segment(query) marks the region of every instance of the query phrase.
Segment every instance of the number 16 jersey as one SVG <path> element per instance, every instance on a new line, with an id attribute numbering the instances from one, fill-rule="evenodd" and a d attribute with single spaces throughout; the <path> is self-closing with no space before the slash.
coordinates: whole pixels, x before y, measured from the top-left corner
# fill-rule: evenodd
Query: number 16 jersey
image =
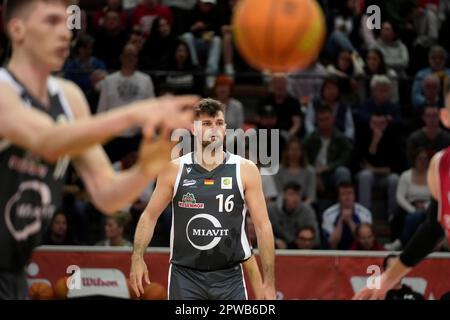
<path id="1" fill-rule="evenodd" d="M 171 252 L 171 263 L 203 271 L 210 271 L 228 268 L 238 264 L 251 256 L 251 248 L 246 235 L 245 220 L 247 208 L 245 203 L 242 182 L 240 172 L 240 164 L 243 159 L 239 156 L 226 152 L 222 163 L 210 172 L 195 162 L 193 153 L 186 154 L 180 158 L 178 173 L 174 186 L 172 205 Z"/>

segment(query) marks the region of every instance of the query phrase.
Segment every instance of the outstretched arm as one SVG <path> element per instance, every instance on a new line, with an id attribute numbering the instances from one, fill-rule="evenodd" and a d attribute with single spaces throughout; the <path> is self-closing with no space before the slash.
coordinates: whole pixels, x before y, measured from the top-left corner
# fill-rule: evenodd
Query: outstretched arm
<path id="1" fill-rule="evenodd" d="M 275 273 L 274 269 L 275 259 L 274 240 L 272 228 L 268 215 L 265 201 L 262 189 L 261 177 L 258 168 L 251 162 L 246 160 L 241 165 L 241 173 L 244 186 L 245 200 L 250 212 L 251 218 L 254 224 L 257 237 L 259 252 L 262 264 L 263 272 L 263 286 L 264 298 L 273 300 L 276 299 L 275 284 Z"/>
<path id="2" fill-rule="evenodd" d="M 400 256 L 389 269 L 381 275 L 380 289 L 371 289 L 365 288 L 354 297 L 354 299 L 384 299 L 387 292 L 407 274 L 411 271 L 414 266 L 416 265 L 430 253 L 432 252 L 436 244 L 441 240 L 444 235 L 442 228 L 437 220 L 437 214 L 438 206 L 437 201 L 440 201 L 439 188 L 439 174 L 438 167 L 440 158 L 443 153 L 437 153 L 431 161 L 428 171 L 428 183 L 433 199 L 427 210 L 427 219 L 414 235 Z"/>
<path id="3" fill-rule="evenodd" d="M 164 98 L 145 100 L 92 117 L 87 115 L 89 114 L 85 97 L 79 88 L 71 82 L 61 80 L 61 85 L 77 121 L 65 123 L 55 123 L 51 118 L 35 109 L 24 105 L 15 91 L 8 84 L 0 84 L 0 94 L 2 98 L 0 102 L 0 138 L 5 138 L 14 144 L 31 151 L 50 162 L 55 162 L 61 157 L 67 155 L 72 156 L 81 154 L 88 148 L 98 144 L 102 144 L 125 130 L 135 126 L 144 126 L 146 135 L 150 135 L 153 128 L 164 122 L 173 124 L 172 128 L 178 126 L 187 126 L 191 120 L 174 116 L 180 113 L 185 106 L 192 106 L 198 99 L 194 97 Z M 174 124 L 172 119 L 176 119 Z"/>
<path id="4" fill-rule="evenodd" d="M 167 206 L 172 198 L 173 187 L 178 167 L 178 162 L 171 162 L 160 175 L 157 182 L 156 187 L 146 208 L 140 218 L 135 232 L 133 252 L 132 254 L 131 261 L 130 278 L 132 287 L 138 297 L 143 293 L 142 278 L 145 277 L 145 282 L 150 283 L 148 270 L 144 260 L 144 254 L 153 236 L 155 226 L 160 215 Z"/>
<path id="5" fill-rule="evenodd" d="M 85 148 L 83 152 L 72 159 L 75 167 L 80 175 L 96 207 L 105 213 L 112 214 L 133 202 L 142 192 L 151 180 L 156 178 L 160 171 L 171 159 L 171 152 L 174 145 L 170 140 L 169 131 L 166 127 L 160 136 L 158 140 L 150 138 L 144 138 L 139 151 L 139 157 L 137 162 L 133 167 L 128 170 L 117 172 L 113 170 L 109 160 L 101 146 L 97 145 L 89 148 Z M 90 114 L 87 104 L 81 94 L 68 94 L 67 96 L 71 105 L 76 105 L 74 112 L 77 122 L 93 118 Z M 185 121 L 191 121 L 192 112 L 187 112 Z"/>

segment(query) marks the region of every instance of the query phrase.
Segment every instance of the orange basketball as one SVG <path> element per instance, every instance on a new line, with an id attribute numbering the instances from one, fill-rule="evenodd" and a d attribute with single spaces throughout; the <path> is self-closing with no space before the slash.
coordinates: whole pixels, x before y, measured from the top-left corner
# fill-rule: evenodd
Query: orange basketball
<path id="1" fill-rule="evenodd" d="M 166 288 L 162 285 L 158 283 L 152 282 L 150 285 L 146 284 L 144 287 L 144 293 L 141 297 L 142 300 L 167 300 L 167 292 Z"/>
<path id="2" fill-rule="evenodd" d="M 254 67 L 261 70 L 268 70 L 274 72 L 284 72 L 295 69 L 305 69 L 318 58 L 326 35 L 326 27 L 323 12 L 316 0 L 240 0 L 233 14 L 233 31 L 236 45 L 244 58 Z"/>
<path id="3" fill-rule="evenodd" d="M 50 300 L 55 298 L 55 295 L 53 289 L 49 284 L 42 282 L 35 282 L 30 286 L 28 294 L 29 294 L 29 298 L 32 300 Z"/>
<path id="4" fill-rule="evenodd" d="M 65 299 L 67 298 L 68 290 L 67 283 L 68 277 L 63 277 L 59 279 L 58 279 L 54 286 L 54 288 L 55 294 L 58 299 Z"/>

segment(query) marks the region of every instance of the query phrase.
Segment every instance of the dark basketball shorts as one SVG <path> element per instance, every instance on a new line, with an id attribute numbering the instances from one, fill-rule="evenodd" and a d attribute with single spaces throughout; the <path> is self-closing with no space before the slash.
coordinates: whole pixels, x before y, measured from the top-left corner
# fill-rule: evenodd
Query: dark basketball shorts
<path id="1" fill-rule="evenodd" d="M 27 296 L 28 287 L 25 272 L 6 272 L 0 271 L 0 300 L 26 300 Z"/>
<path id="2" fill-rule="evenodd" d="M 245 281 L 241 264 L 230 268 L 212 271 L 202 271 L 171 264 L 169 270 L 168 294 L 169 300 L 246 300 L 248 299 Z"/>

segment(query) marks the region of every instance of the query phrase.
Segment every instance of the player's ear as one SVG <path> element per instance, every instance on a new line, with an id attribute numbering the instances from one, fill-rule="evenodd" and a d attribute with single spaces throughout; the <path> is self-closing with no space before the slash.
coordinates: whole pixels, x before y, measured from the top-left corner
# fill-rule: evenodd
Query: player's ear
<path id="1" fill-rule="evenodd" d="M 440 111 L 440 119 L 444 126 L 448 128 L 449 126 L 450 128 L 450 114 L 448 109 L 446 108 L 442 108 Z"/>
<path id="2" fill-rule="evenodd" d="M 7 25 L 8 33 L 13 41 L 20 42 L 25 38 L 26 32 L 26 28 L 22 20 L 15 18 L 17 19 L 12 18 Z"/>

